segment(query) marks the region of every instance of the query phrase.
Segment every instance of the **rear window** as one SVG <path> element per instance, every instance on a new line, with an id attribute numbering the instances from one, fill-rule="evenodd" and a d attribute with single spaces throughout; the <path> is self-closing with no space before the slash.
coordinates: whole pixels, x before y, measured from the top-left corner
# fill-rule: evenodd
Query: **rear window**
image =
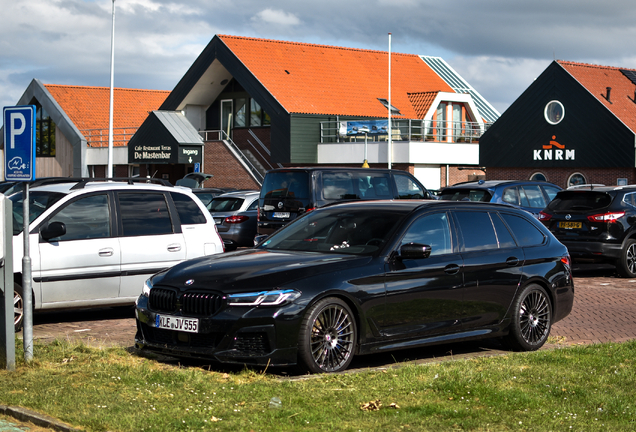
<path id="1" fill-rule="evenodd" d="M 549 203 L 548 208 L 553 211 L 585 211 L 602 209 L 607 207 L 611 204 L 613 197 L 605 192 L 585 191 L 568 191 L 558 193 L 556 197 Z"/>
<path id="2" fill-rule="evenodd" d="M 210 212 L 219 212 L 238 211 L 241 207 L 245 199 L 239 198 L 232 198 L 228 197 L 226 198 L 218 197 L 214 197 L 210 203 L 209 208 Z"/>
<path id="3" fill-rule="evenodd" d="M 492 196 L 488 190 L 482 189 L 446 189 L 442 191 L 440 199 L 444 200 L 461 201 L 471 201 L 486 202 L 490 202 Z"/>
<path id="4" fill-rule="evenodd" d="M 274 172 L 268 173 L 265 177 L 261 192 L 261 198 L 286 198 L 305 199 L 309 197 L 308 177 L 308 173 L 303 171 L 296 171 L 292 172 Z"/>

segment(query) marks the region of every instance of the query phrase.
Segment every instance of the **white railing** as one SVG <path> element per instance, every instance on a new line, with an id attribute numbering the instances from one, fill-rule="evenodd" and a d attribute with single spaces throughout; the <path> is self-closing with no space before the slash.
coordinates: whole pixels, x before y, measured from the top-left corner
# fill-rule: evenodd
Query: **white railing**
<path id="1" fill-rule="evenodd" d="M 411 142 L 415 141 L 430 142 L 460 142 L 477 143 L 479 139 L 492 123 L 467 122 L 424 120 L 396 119 L 392 120 L 391 133 L 391 141 L 404 141 Z M 341 132 L 340 120 L 324 121 L 320 123 L 320 143 L 346 142 L 383 141 L 388 141 L 388 134 L 366 134 L 346 135 Z M 352 121 L 364 121 L 362 120 L 348 120 Z"/>

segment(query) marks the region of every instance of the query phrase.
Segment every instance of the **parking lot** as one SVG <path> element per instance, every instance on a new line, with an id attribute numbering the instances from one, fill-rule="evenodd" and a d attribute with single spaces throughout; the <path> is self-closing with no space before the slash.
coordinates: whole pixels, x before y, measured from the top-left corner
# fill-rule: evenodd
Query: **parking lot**
<path id="1" fill-rule="evenodd" d="M 574 268 L 575 294 L 574 306 L 571 314 L 553 326 L 550 339 L 543 349 L 549 349 L 557 346 L 594 343 L 613 341 L 620 342 L 636 338 L 636 280 L 615 277 L 612 267 L 580 266 Z M 33 335 L 37 342 L 46 343 L 57 339 L 73 341 L 82 341 L 88 345 L 96 347 L 119 346 L 132 348 L 134 344 L 135 324 L 133 307 L 84 311 L 39 313 L 35 315 Z M 357 357 L 352 365 L 351 369 L 372 367 L 383 367 L 399 362 L 410 361 L 418 363 L 443 360 L 449 358 L 471 357 L 497 354 L 504 352 L 496 341 L 492 340 L 477 341 L 400 351 L 389 354 Z"/>

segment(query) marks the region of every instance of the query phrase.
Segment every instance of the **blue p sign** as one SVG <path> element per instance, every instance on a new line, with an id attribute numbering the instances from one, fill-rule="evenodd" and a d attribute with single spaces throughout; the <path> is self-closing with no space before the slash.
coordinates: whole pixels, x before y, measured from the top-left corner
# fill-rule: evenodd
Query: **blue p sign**
<path id="1" fill-rule="evenodd" d="M 36 111 L 35 106 L 4 107 L 4 126 L 5 138 L 4 136 L 5 149 L 4 153 L 5 159 L 5 180 L 18 181 L 30 181 L 35 180 L 35 155 L 36 151 L 35 132 L 35 115 Z"/>

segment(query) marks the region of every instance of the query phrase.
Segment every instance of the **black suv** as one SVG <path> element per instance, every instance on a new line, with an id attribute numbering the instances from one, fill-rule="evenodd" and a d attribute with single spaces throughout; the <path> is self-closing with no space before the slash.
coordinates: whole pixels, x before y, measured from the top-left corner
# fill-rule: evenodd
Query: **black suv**
<path id="1" fill-rule="evenodd" d="M 539 220 L 568 248 L 573 260 L 579 261 L 602 262 L 615 264 L 619 274 L 625 277 L 636 277 L 636 186 L 607 186 L 599 187 L 589 186 L 580 188 L 561 191 L 539 215 Z"/>
<path id="2" fill-rule="evenodd" d="M 270 170 L 266 174 L 259 199 L 259 208 L 257 229 L 258 235 L 269 235 L 304 213 L 336 202 L 359 200 L 406 199 L 433 199 L 425 187 L 412 175 L 406 171 L 384 169 L 323 167 L 312 167 L 310 168 L 294 168 Z"/>
<path id="3" fill-rule="evenodd" d="M 539 212 L 544 209 L 561 189 L 559 186 L 547 182 L 527 180 L 481 180 L 459 183 L 443 189 L 439 198 L 444 200 L 494 202 L 506 203 L 527 211 L 538 217 Z"/>

